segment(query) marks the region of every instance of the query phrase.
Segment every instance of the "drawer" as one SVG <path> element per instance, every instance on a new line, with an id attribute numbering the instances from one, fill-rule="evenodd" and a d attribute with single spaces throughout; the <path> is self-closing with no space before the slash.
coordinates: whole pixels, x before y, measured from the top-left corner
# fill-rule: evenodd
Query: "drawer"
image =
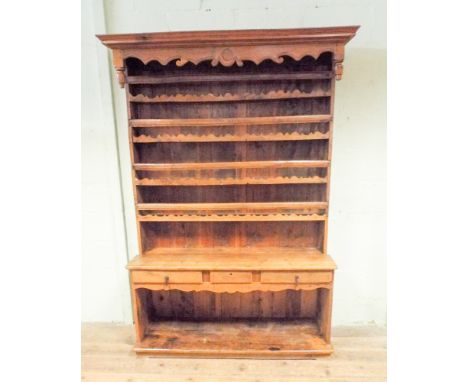
<path id="1" fill-rule="evenodd" d="M 160 283 L 164 284 L 179 283 L 202 283 L 202 272 L 198 271 L 182 271 L 178 272 L 152 271 L 133 271 L 132 276 L 133 282 L 138 283 Z"/>
<path id="2" fill-rule="evenodd" d="M 276 272 L 261 272 L 261 281 L 265 283 L 285 283 L 296 284 L 305 283 L 324 283 L 332 281 L 332 272 L 313 271 L 307 272 L 285 272 L 280 271 Z"/>
<path id="3" fill-rule="evenodd" d="M 218 271 L 214 271 L 210 273 L 210 279 L 211 283 L 248 283 L 252 282 L 252 272 L 240 272 Z"/>

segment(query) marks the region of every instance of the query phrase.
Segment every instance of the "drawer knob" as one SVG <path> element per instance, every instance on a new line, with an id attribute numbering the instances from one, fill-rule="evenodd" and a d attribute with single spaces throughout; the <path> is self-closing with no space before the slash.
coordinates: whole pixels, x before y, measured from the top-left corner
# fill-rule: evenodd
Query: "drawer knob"
<path id="1" fill-rule="evenodd" d="M 169 284 L 169 276 L 165 276 L 164 281 L 166 285 Z"/>
<path id="2" fill-rule="evenodd" d="M 296 286 L 298 285 L 299 281 L 299 275 L 295 275 L 294 281 Z"/>

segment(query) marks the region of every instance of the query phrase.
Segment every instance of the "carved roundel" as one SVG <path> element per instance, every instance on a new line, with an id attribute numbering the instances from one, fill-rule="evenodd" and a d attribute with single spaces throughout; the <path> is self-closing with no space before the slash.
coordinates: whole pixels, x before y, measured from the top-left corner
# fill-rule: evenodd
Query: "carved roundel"
<path id="1" fill-rule="evenodd" d="M 221 50 L 216 52 L 213 59 L 211 63 L 213 67 L 214 66 L 218 65 L 220 63 L 224 66 L 232 66 L 235 62 L 239 66 L 243 66 L 243 63 L 241 59 L 237 56 L 234 53 L 230 48 L 225 48 Z"/>
<path id="2" fill-rule="evenodd" d="M 221 53 L 221 58 L 225 61 L 231 61 L 233 59 L 234 55 L 230 49 L 229 48 L 225 48 Z"/>

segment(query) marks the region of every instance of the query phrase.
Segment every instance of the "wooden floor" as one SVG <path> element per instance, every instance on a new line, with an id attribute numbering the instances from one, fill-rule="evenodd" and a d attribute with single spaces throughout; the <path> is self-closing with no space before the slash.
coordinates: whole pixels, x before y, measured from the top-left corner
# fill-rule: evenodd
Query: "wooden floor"
<path id="1" fill-rule="evenodd" d="M 82 328 L 82 381 L 93 382 L 170 382 L 175 381 L 198 382 L 202 381 L 219 382 L 241 381 L 246 382 L 277 382 L 292 381 L 309 382 L 314 381 L 351 382 L 386 381 L 386 329 L 372 326 L 364 327 L 334 327 L 333 335 L 334 355 L 308 360 L 267 360 L 225 359 L 193 359 L 159 358 L 148 356 L 136 356 L 132 350 L 133 344 L 133 326 L 109 324 L 84 324 Z"/>

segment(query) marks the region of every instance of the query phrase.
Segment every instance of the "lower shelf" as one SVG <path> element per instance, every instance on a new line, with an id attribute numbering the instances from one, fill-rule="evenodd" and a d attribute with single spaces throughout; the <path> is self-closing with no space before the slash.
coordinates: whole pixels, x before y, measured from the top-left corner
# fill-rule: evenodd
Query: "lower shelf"
<path id="1" fill-rule="evenodd" d="M 163 356 L 174 356 L 226 358 L 283 358 L 298 359 L 331 354 L 333 349 L 322 337 L 316 323 L 312 319 L 280 320 L 267 319 L 267 320 L 203 321 L 158 321 L 150 323 L 140 344 L 135 347 L 135 351 L 140 354 L 149 354 Z"/>

